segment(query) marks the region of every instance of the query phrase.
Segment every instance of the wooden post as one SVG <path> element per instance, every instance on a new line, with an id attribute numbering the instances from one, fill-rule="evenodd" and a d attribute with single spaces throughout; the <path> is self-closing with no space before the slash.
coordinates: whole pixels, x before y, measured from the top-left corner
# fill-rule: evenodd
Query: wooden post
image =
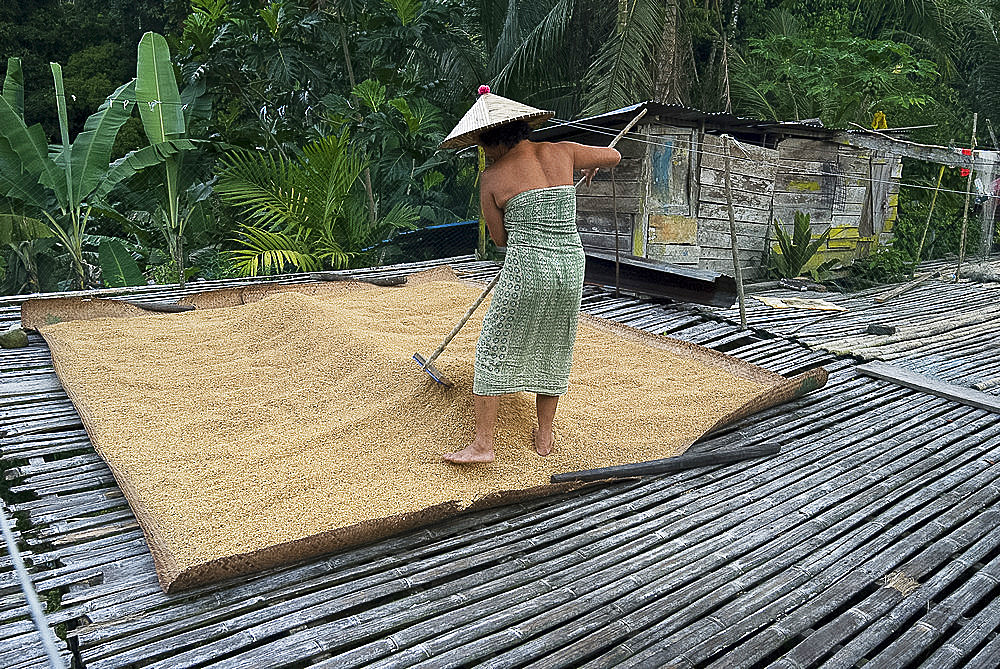
<path id="1" fill-rule="evenodd" d="M 487 235 L 487 231 L 485 218 L 480 210 L 478 225 L 478 236 L 477 253 L 478 259 L 486 259 Z M 478 166 L 477 185 L 481 174 L 485 169 L 485 165 L 486 159 L 484 150 L 480 145 L 478 148 Z"/>
<path id="2" fill-rule="evenodd" d="M 994 190 L 994 183 L 998 176 L 998 166 L 995 152 L 986 169 L 980 171 L 980 175 L 983 179 L 988 199 L 983 203 L 980 213 L 981 224 L 980 255 L 985 259 L 989 259 L 995 234 L 995 219 L 997 211 L 997 196 Z M 994 143 L 997 141 L 994 136 Z"/>
<path id="3" fill-rule="evenodd" d="M 620 243 L 619 236 L 620 234 L 618 216 L 616 192 L 616 168 L 612 166 L 611 171 L 612 201 L 612 212 L 614 224 L 615 238 L 615 297 L 620 298 Z"/>
<path id="4" fill-rule="evenodd" d="M 725 153 L 725 161 L 724 180 L 730 228 L 731 243 L 740 314 L 740 325 L 742 330 L 747 330 L 747 325 L 742 270 L 739 258 L 735 221 L 735 216 L 732 198 L 731 175 L 731 137 L 727 135 L 724 137 Z"/>
<path id="5" fill-rule="evenodd" d="M 973 120 L 971 146 L 971 164 L 968 175 L 964 209 L 963 212 L 963 222 L 961 230 L 959 256 L 955 274 L 955 282 L 959 281 L 961 267 L 964 260 L 968 218 L 968 210 L 975 165 L 976 134 L 978 117 L 978 113 L 974 113 Z"/>
<path id="6" fill-rule="evenodd" d="M 941 184 L 945 168 L 942 164 L 939 173 L 939 177 L 932 198 L 927 219 L 923 231 L 911 272 L 910 277 L 913 278 L 916 268 L 919 264 L 923 248 L 935 206 L 937 197 Z"/>

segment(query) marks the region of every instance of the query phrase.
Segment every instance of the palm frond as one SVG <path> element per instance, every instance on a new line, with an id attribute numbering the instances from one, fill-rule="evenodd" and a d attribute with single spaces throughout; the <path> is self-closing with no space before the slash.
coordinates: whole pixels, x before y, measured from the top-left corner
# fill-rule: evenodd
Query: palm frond
<path id="1" fill-rule="evenodd" d="M 239 236 L 235 241 L 243 247 L 226 253 L 237 272 L 244 276 L 255 276 L 280 273 L 289 269 L 299 271 L 315 271 L 321 267 L 321 262 L 308 248 L 303 239 L 279 232 L 274 232 L 254 226 L 242 226 Z"/>
<path id="2" fill-rule="evenodd" d="M 222 159 L 219 171 L 219 181 L 215 188 L 224 202 L 238 206 L 260 227 L 266 228 L 295 226 L 301 224 L 305 207 L 304 203 L 305 193 L 295 188 L 291 163 L 280 156 L 245 150 L 235 150 Z"/>
<path id="3" fill-rule="evenodd" d="M 651 99 L 653 91 L 653 64 L 665 21 L 665 12 L 663 4 L 654 0 L 624 0 L 624 6 L 619 27 L 616 32 L 600 49 L 585 77 L 585 85 L 587 92 L 585 114 L 595 114 L 619 108 L 640 100 Z"/>
<path id="4" fill-rule="evenodd" d="M 495 79 L 496 85 L 502 89 L 506 87 L 512 78 L 522 76 L 530 69 L 547 60 L 545 56 L 549 54 L 559 45 L 572 17 L 574 3 L 570 0 L 557 0 L 539 21 L 534 23 L 530 29 L 505 56 L 503 66 L 496 72 Z M 510 5 L 517 5 L 515 1 Z"/>

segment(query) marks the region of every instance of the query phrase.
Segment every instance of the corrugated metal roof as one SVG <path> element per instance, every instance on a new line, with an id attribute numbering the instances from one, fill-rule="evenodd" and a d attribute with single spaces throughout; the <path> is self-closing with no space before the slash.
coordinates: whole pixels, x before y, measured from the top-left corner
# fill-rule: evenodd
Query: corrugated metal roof
<path id="1" fill-rule="evenodd" d="M 705 112 L 692 107 L 676 104 L 664 104 L 653 101 L 645 101 L 601 114 L 574 121 L 556 122 L 535 132 L 532 139 L 545 141 L 564 139 L 571 136 L 588 134 L 587 125 L 611 128 L 622 126 L 633 118 L 644 108 L 648 114 L 639 123 L 644 124 L 654 121 L 665 122 L 679 122 L 684 125 L 696 126 L 704 122 L 707 130 L 743 134 L 769 134 L 822 139 L 830 138 L 846 129 L 824 127 L 819 119 L 800 121 L 778 121 L 747 118 L 727 112 Z"/>

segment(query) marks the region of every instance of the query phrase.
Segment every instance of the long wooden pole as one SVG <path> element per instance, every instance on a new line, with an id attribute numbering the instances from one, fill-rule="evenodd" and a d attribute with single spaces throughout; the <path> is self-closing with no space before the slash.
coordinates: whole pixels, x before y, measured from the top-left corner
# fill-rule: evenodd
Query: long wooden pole
<path id="1" fill-rule="evenodd" d="M 771 456 L 780 453 L 780 444 L 763 444 L 761 445 L 714 451 L 705 453 L 687 453 L 670 458 L 640 463 L 634 463 L 589 470 L 585 470 L 554 474 L 550 478 L 551 484 L 571 481 L 591 481 L 638 477 L 681 471 L 701 467 L 724 465 L 751 459 Z"/>
<path id="2" fill-rule="evenodd" d="M 724 173 L 725 191 L 727 203 L 732 251 L 739 306 L 741 330 L 746 330 L 747 326 L 743 278 L 741 264 L 739 258 L 735 221 L 735 213 L 732 198 L 731 175 L 731 150 L 730 146 L 731 138 L 727 134 L 724 138 L 725 152 L 725 168 Z"/>
<path id="3" fill-rule="evenodd" d="M 939 192 L 945 169 L 943 164 L 940 168 L 939 175 L 932 199 L 920 242 L 910 275 L 912 280 L 916 268 L 920 261 L 921 256 L 926 237 L 932 217 L 936 202 L 936 199 Z"/>
<path id="4" fill-rule="evenodd" d="M 478 260 L 486 259 L 487 239 L 487 228 L 484 216 L 480 208 L 480 213 L 478 221 L 478 231 L 477 252 Z M 484 149 L 480 146 L 478 147 L 478 172 L 476 185 L 479 185 L 479 181 L 486 167 L 486 159 Z M 473 193 L 472 199 L 476 200 L 476 195 Z"/>
<path id="5" fill-rule="evenodd" d="M 958 282 L 962 265 L 964 260 L 967 230 L 968 220 L 968 211 L 975 164 L 976 134 L 978 117 L 978 113 L 974 113 L 973 117 L 971 147 L 971 164 L 968 175 L 964 209 L 963 214 L 963 222 L 961 230 L 959 256 L 955 274 L 955 282 Z"/>
<path id="6" fill-rule="evenodd" d="M 613 166 L 611 172 L 612 198 L 612 210 L 614 224 L 615 238 L 615 297 L 620 298 L 620 241 L 619 237 L 620 233 L 619 226 L 617 205 L 616 186 L 616 172 Z"/>

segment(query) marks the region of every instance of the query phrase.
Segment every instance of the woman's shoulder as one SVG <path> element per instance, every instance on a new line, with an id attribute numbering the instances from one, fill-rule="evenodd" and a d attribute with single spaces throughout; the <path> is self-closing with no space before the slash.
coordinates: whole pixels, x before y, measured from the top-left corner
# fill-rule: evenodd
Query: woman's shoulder
<path id="1" fill-rule="evenodd" d="M 540 141 L 531 143 L 537 151 L 554 152 L 564 153 L 572 150 L 578 144 L 574 142 L 562 141 L 553 142 L 545 141 Z"/>

